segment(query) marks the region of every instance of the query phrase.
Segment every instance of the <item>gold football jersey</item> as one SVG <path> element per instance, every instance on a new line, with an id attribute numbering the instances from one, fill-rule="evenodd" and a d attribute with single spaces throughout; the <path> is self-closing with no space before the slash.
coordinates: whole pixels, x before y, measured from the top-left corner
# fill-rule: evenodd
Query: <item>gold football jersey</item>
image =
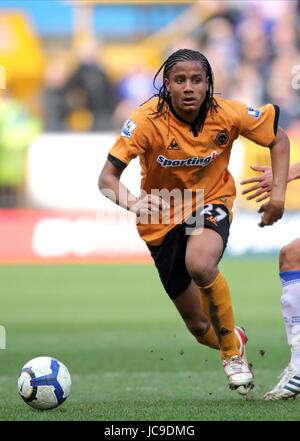
<path id="1" fill-rule="evenodd" d="M 232 145 L 235 139 L 242 135 L 262 146 L 269 146 L 275 139 L 278 121 L 278 108 L 272 104 L 268 104 L 256 109 L 247 106 L 241 102 L 217 98 L 218 107 L 216 112 L 212 111 L 208 113 L 202 130 L 196 137 L 191 130 L 191 124 L 180 119 L 168 108 L 161 116 L 155 117 L 158 98 L 154 97 L 134 111 L 123 127 L 120 135 L 108 154 L 110 159 L 117 158 L 126 167 L 133 158 L 139 156 L 141 168 L 141 190 L 149 194 L 154 191 L 164 189 L 168 191 L 176 190 L 184 196 L 187 191 L 191 193 L 193 202 L 188 207 L 184 207 L 182 221 L 186 220 L 199 205 L 196 192 L 203 190 L 204 198 L 204 204 L 213 203 L 225 203 L 230 213 L 236 193 L 234 180 L 228 170 L 228 166 Z M 175 218 L 174 205 L 171 197 L 171 209 L 170 222 L 144 223 L 136 224 L 140 235 L 149 245 L 159 245 L 165 236 L 176 224 Z"/>

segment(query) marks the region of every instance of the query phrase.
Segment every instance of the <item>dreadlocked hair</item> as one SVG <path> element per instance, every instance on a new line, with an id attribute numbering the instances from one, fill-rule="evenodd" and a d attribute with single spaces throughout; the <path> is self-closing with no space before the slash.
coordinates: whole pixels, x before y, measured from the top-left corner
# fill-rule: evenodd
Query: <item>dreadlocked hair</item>
<path id="1" fill-rule="evenodd" d="M 187 61 L 198 61 L 205 71 L 208 78 L 208 82 L 209 86 L 206 95 L 205 99 L 200 109 L 197 117 L 193 124 L 197 135 L 202 129 L 209 110 L 217 111 L 218 104 L 213 96 L 214 90 L 214 82 L 212 69 L 206 57 L 200 52 L 188 49 L 180 49 L 169 56 L 156 73 L 153 82 L 153 86 L 158 92 L 158 100 L 156 112 L 153 113 L 155 119 L 163 114 L 166 104 L 171 104 L 171 100 L 170 95 L 165 84 L 165 80 L 168 76 L 170 71 L 177 63 Z M 163 83 L 161 87 L 157 88 L 155 83 L 159 74 L 161 73 L 163 68 Z"/>

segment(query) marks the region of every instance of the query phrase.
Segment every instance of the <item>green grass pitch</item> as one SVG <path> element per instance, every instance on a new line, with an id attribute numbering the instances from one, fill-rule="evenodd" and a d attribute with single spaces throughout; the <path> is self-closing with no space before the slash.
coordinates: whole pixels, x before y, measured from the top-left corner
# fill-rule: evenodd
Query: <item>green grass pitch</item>
<path id="1" fill-rule="evenodd" d="M 248 357 L 254 365 L 256 386 L 248 400 L 229 390 L 218 352 L 199 345 L 187 331 L 172 303 L 164 292 L 153 265 L 120 265 L 0 266 L 1 295 L 0 324 L 5 326 L 7 334 L 7 350 L 0 350 L 0 420 L 30 420 L 171 421 L 300 420 L 299 399 L 280 402 L 264 402 L 261 395 L 277 382 L 277 376 L 287 363 L 289 355 L 280 308 L 280 285 L 277 273 L 277 257 L 265 259 L 261 258 L 224 259 L 221 268 L 231 287 L 236 323 L 245 326 L 249 337 L 247 348 Z M 68 367 L 72 376 L 72 391 L 68 400 L 59 408 L 49 411 L 36 411 L 25 404 L 18 395 L 16 383 L 19 370 L 29 359 L 43 355 L 49 355 L 59 359 Z"/>

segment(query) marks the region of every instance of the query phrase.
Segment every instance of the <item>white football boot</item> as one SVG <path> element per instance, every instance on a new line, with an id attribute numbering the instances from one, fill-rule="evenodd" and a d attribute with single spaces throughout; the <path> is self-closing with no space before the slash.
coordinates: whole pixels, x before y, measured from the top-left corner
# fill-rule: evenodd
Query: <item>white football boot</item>
<path id="1" fill-rule="evenodd" d="M 300 372 L 293 370 L 289 364 L 279 376 L 279 381 L 275 387 L 264 395 L 264 400 L 270 401 L 273 400 L 284 400 L 292 398 L 296 398 L 296 397 L 300 392 Z"/>
<path id="2" fill-rule="evenodd" d="M 250 366 L 247 360 L 246 355 L 245 346 L 248 340 L 244 330 L 240 327 L 236 326 L 235 331 L 240 343 L 240 356 L 234 356 L 229 359 L 223 361 L 223 365 L 225 372 L 227 376 L 230 389 L 236 390 L 242 395 L 248 394 L 250 390 L 254 387 L 253 380 L 253 374 L 251 370 Z"/>
<path id="3" fill-rule="evenodd" d="M 249 369 L 252 375 L 252 381 L 247 385 L 240 386 L 235 390 L 242 395 L 247 395 L 250 391 L 250 390 L 254 388 L 253 378 L 254 376 L 252 370 L 252 366 L 250 362 L 248 362 L 246 354 L 246 344 L 248 340 L 248 338 L 246 335 L 245 330 L 243 327 L 235 326 L 235 333 L 240 343 L 240 355 L 244 362 L 248 364 Z"/>

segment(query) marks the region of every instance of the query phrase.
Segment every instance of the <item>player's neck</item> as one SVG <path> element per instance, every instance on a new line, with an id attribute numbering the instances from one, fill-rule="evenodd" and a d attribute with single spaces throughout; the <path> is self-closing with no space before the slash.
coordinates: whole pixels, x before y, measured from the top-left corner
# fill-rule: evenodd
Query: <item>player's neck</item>
<path id="1" fill-rule="evenodd" d="M 199 113 L 200 108 L 196 111 L 192 112 L 185 112 L 180 109 L 176 108 L 178 107 L 175 108 L 171 101 L 169 103 L 170 109 L 176 118 L 188 124 L 192 124 L 196 119 Z"/>

